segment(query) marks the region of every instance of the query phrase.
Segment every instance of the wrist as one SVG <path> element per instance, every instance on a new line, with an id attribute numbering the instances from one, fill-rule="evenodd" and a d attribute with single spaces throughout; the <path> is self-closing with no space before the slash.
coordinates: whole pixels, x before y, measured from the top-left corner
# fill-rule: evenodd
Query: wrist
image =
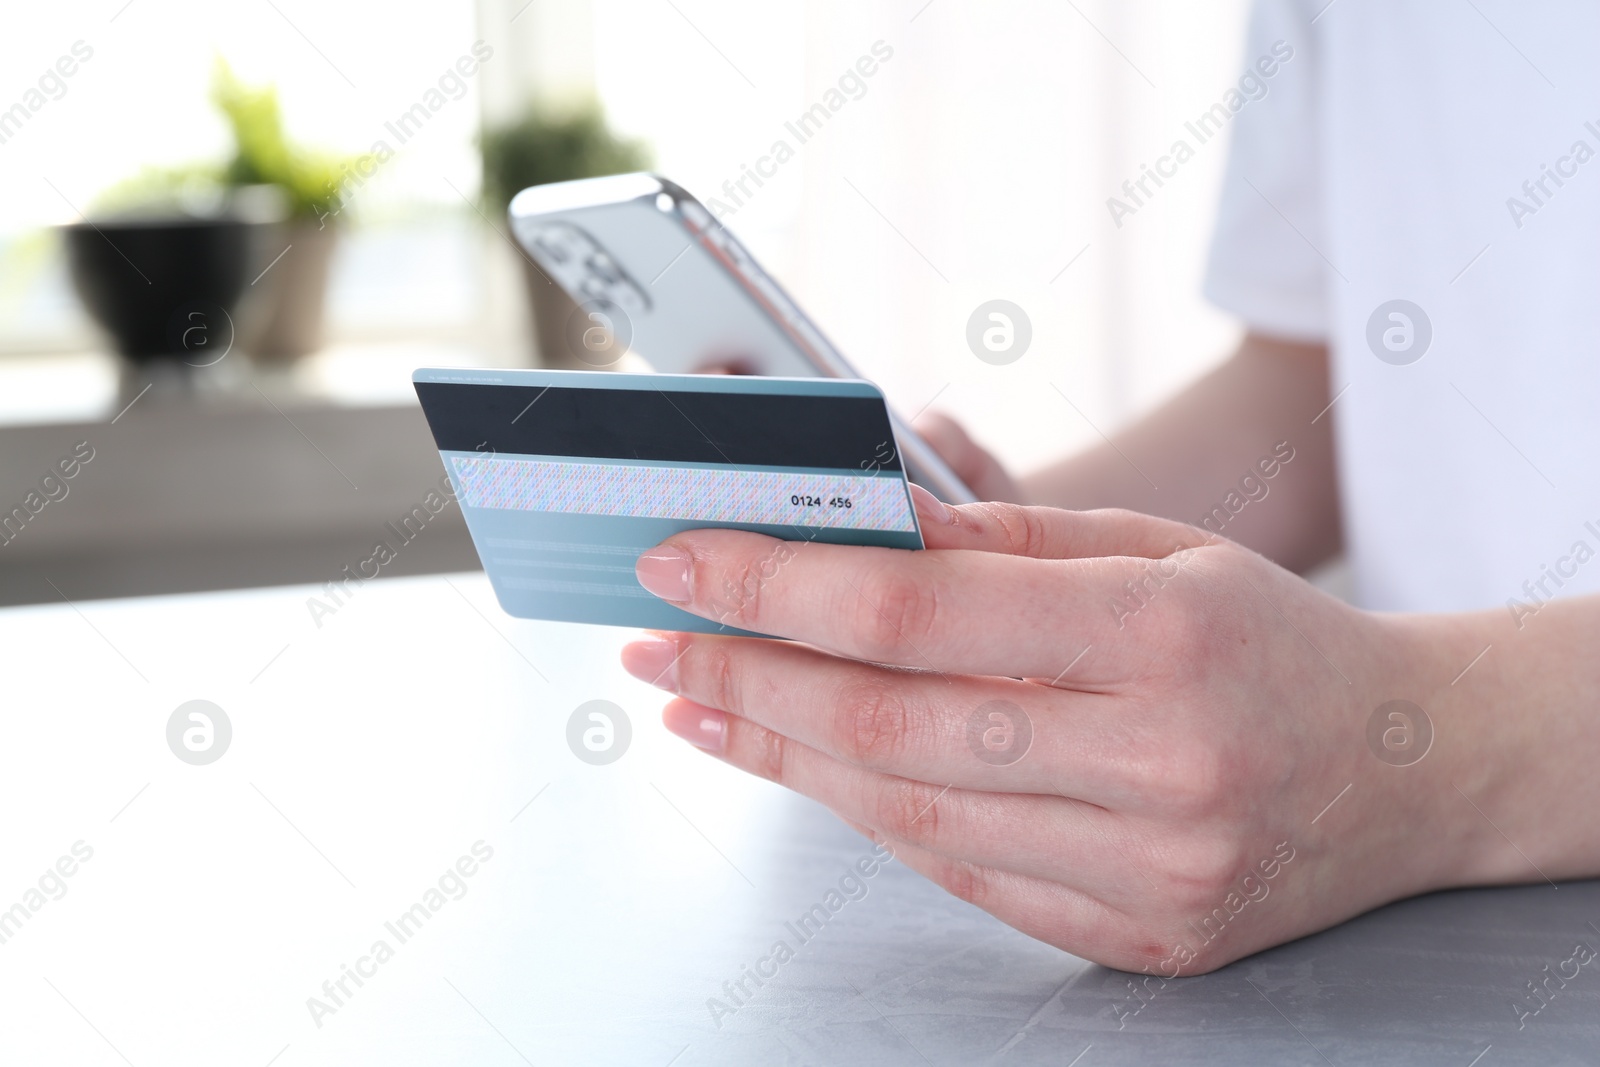
<path id="1" fill-rule="evenodd" d="M 1395 773 L 1416 824 L 1419 867 L 1430 887 L 1536 882 L 1593 873 L 1600 858 L 1600 838 L 1587 815 L 1600 795 L 1588 766 L 1594 750 L 1594 720 L 1581 693 L 1592 692 L 1575 672 L 1594 673 L 1586 625 L 1596 606 L 1571 602 L 1550 606 L 1535 626 L 1517 627 L 1506 611 L 1388 617 L 1385 622 L 1402 654 L 1402 672 L 1393 684 L 1426 712 L 1432 728 L 1431 750 L 1413 766 L 1374 768 Z"/>

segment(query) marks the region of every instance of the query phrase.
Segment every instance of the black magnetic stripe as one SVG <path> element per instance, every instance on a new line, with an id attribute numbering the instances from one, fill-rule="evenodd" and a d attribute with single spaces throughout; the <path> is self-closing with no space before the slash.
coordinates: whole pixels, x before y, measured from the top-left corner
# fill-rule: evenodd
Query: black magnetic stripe
<path id="1" fill-rule="evenodd" d="M 884 403 L 876 397 L 856 397 L 495 385 L 418 382 L 414 385 L 440 450 L 509 453 L 744 465 L 901 470 Z"/>

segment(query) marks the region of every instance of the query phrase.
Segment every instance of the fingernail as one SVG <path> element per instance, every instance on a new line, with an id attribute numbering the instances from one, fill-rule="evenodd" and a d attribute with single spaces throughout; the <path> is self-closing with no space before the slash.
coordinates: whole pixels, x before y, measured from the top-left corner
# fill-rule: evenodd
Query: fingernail
<path id="1" fill-rule="evenodd" d="M 954 517 L 952 511 L 928 490 L 914 483 L 908 483 L 915 507 L 919 517 L 923 522 L 938 525 L 950 525 Z"/>
<path id="2" fill-rule="evenodd" d="M 636 678 L 657 687 L 670 691 L 676 691 L 678 683 L 678 661 L 681 654 L 673 641 L 661 638 L 651 637 L 625 645 L 621 651 L 621 661 L 626 671 Z"/>
<path id="3" fill-rule="evenodd" d="M 663 723 L 670 732 L 701 749 L 709 752 L 720 753 L 724 750 L 726 738 L 726 716 L 723 712 L 687 702 L 676 702 L 667 706 L 663 712 Z"/>
<path id="4" fill-rule="evenodd" d="M 636 576 L 641 585 L 648 591 L 665 600 L 676 603 L 684 603 L 690 600 L 690 556 L 677 548 L 658 548 L 639 557 L 636 563 Z"/>

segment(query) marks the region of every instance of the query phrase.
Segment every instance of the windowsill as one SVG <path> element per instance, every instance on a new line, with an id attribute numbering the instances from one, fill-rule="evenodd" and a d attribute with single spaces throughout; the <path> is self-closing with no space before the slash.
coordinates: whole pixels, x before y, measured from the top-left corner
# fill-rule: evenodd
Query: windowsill
<path id="1" fill-rule="evenodd" d="M 235 358 L 185 374 L 135 367 L 124 375 L 120 361 L 95 354 L 0 359 L 0 513 L 24 501 L 57 462 L 86 441 L 94 450 L 59 501 L 48 502 L 0 551 L 0 604 L 327 581 L 391 536 L 386 525 L 408 515 L 444 474 L 412 387 L 411 372 L 419 366 L 485 366 L 495 362 L 470 346 L 418 343 L 339 345 L 287 366 L 262 366 Z M 475 568 L 478 560 L 458 514 L 450 508 L 385 573 L 424 573 Z"/>

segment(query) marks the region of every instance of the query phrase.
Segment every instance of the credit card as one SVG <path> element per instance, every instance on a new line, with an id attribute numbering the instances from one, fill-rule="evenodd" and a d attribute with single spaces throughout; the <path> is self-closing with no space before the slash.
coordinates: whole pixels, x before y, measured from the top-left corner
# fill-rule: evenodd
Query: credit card
<path id="1" fill-rule="evenodd" d="M 791 559 L 794 550 L 784 544 L 712 592 L 716 619 L 690 614 L 649 593 L 635 579 L 635 559 L 672 533 L 710 527 L 755 531 L 781 540 L 917 549 L 924 547 L 883 396 L 872 383 L 857 380 L 539 370 L 418 369 L 412 379 L 482 563 L 503 610 L 516 617 L 711 633 L 750 634 L 726 623 Z"/>

